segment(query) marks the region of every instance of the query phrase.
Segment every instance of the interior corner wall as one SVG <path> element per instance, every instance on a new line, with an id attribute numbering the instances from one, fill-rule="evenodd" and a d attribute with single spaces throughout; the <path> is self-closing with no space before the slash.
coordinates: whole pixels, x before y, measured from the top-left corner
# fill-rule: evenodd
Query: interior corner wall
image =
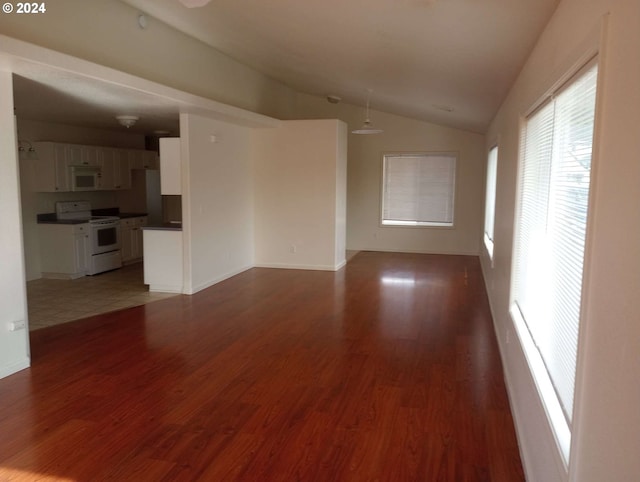
<path id="1" fill-rule="evenodd" d="M 3 224 L 0 233 L 0 323 L 0 378 L 7 376 L 30 365 L 27 310 L 21 216 L 19 174 L 15 133 L 15 122 L 13 112 L 13 90 L 11 73 L 0 71 L 0 123 L 3 127 L 0 131 L 0 218 Z M 10 331 L 10 324 L 14 322 L 23 322 L 26 328 L 16 331 Z"/>
<path id="2" fill-rule="evenodd" d="M 276 129 L 254 129 L 252 144 L 252 155 L 254 162 L 255 188 L 255 260 L 257 266 L 328 270 L 336 270 L 344 259 L 344 205 L 345 193 L 337 191 L 345 187 L 346 166 L 344 162 L 345 152 L 346 125 L 338 120 L 313 120 L 309 121 L 285 121 Z M 336 249 L 343 249 L 343 253 L 337 253 Z"/>
<path id="3" fill-rule="evenodd" d="M 377 135 L 354 135 L 349 131 L 361 127 L 365 109 L 344 103 L 330 104 L 322 97 L 298 93 L 296 112 L 297 118 L 336 118 L 348 123 L 347 226 L 347 250 L 360 250 L 477 255 L 479 251 L 479 243 L 483 213 L 485 142 L 484 135 L 372 110 L 370 118 L 385 132 Z M 457 167 L 454 228 L 414 228 L 381 226 L 381 205 L 382 159 L 384 153 L 413 152 L 439 152 L 444 151 L 458 153 Z"/>
<path id="4" fill-rule="evenodd" d="M 347 126 L 343 121 L 336 124 L 337 133 L 336 154 L 336 174 L 335 233 L 334 264 L 335 268 L 342 267 L 346 262 L 347 208 L 347 165 L 348 135 Z"/>
<path id="5" fill-rule="evenodd" d="M 640 61 L 640 4 L 637 0 L 562 0 L 488 130 L 486 150 L 497 140 L 499 144 L 493 266 L 483 249 L 481 260 L 492 310 L 527 480 L 545 482 L 589 482 L 637 480 L 640 473 L 640 393 L 638 382 L 640 366 L 640 206 Z M 568 471 L 564 468 L 509 313 L 512 254 L 518 161 L 520 120 L 540 97 L 588 51 L 593 42 L 598 48 L 599 78 L 589 220 L 583 292 L 583 317 L 581 323 L 572 432 L 572 445 Z"/>
<path id="6" fill-rule="evenodd" d="M 0 14 L 0 32 L 5 35 L 135 75 L 180 90 L 231 105 L 277 118 L 292 118 L 295 102 L 295 90 L 231 58 L 200 41 L 186 35 L 149 16 L 147 28 L 141 29 L 137 22 L 139 11 L 123 2 L 115 0 L 55 0 L 46 4 L 47 10 L 44 14 L 32 15 Z"/>
<path id="7" fill-rule="evenodd" d="M 189 155 L 182 160 L 189 165 L 183 167 L 183 192 L 182 196 L 184 249 L 187 254 L 185 262 L 185 291 L 190 295 L 245 270 L 253 266 L 254 217 L 250 149 L 250 129 L 190 114 L 180 114 L 181 141 Z M 212 135 L 216 140 L 212 142 Z"/>

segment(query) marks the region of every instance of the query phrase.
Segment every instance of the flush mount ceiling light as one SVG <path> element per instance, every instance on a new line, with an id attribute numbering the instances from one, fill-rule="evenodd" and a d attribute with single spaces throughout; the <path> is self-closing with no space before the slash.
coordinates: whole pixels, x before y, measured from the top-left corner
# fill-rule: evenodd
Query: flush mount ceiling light
<path id="1" fill-rule="evenodd" d="M 372 89 L 368 89 L 368 92 L 366 106 L 366 113 L 365 120 L 362 127 L 358 129 L 352 131 L 353 134 L 378 134 L 383 132 L 383 130 L 375 128 L 371 122 L 369 117 L 370 103 L 370 98 L 372 93 Z"/>
<path id="2" fill-rule="evenodd" d="M 432 106 L 436 109 L 446 112 L 453 112 L 454 110 L 454 108 L 450 106 L 442 104 L 432 104 Z"/>
<path id="3" fill-rule="evenodd" d="M 138 116 L 130 115 L 119 115 L 115 117 L 121 125 L 127 128 L 129 128 L 135 124 L 139 119 L 139 117 Z"/>
<path id="4" fill-rule="evenodd" d="M 188 8 L 193 8 L 202 7 L 206 5 L 211 1 L 209 0 L 178 0 L 179 2 Z"/>

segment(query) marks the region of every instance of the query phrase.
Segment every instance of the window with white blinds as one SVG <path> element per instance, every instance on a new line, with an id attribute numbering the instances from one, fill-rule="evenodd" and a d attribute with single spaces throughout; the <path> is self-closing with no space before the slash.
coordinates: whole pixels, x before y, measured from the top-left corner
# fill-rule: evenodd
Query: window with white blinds
<path id="1" fill-rule="evenodd" d="M 484 240 L 487 251 L 490 257 L 493 258 L 494 234 L 495 206 L 497 170 L 498 147 L 494 146 L 490 150 L 488 155 L 487 166 L 486 184 L 485 207 Z"/>
<path id="2" fill-rule="evenodd" d="M 555 411 L 560 417 L 550 417 L 555 430 L 568 433 L 568 440 L 558 439 L 567 460 L 568 454 L 573 407 L 578 339 L 580 320 L 584 252 L 587 220 L 596 94 L 597 66 L 594 61 L 573 78 L 545 104 L 526 119 L 521 132 L 521 150 L 519 184 L 519 211 L 514 249 L 514 284 L 512 312 L 521 337 L 529 337 L 532 343 L 522 342 L 534 348 L 527 355 L 539 388 L 548 387 L 547 393 L 540 389 L 548 413 Z"/>
<path id="3" fill-rule="evenodd" d="M 382 217 L 381 221 L 383 225 L 409 226 L 453 226 L 454 218 L 456 155 L 449 153 L 425 153 L 421 154 L 386 154 L 383 159 L 382 206 Z"/>

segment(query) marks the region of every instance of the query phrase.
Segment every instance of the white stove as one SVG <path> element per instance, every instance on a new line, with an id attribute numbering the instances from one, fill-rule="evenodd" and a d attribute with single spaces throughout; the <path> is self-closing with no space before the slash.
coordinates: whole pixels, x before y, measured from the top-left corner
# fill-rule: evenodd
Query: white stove
<path id="1" fill-rule="evenodd" d="M 73 220 L 84 221 L 92 223 L 95 223 L 103 221 L 119 221 L 119 218 L 115 216 L 92 216 L 91 211 L 91 206 L 89 201 L 66 201 L 62 202 L 56 202 L 56 217 L 60 220 Z"/>
<path id="2" fill-rule="evenodd" d="M 89 242 L 87 252 L 87 274 L 92 275 L 122 267 L 120 247 L 120 219 L 115 216 L 92 216 L 90 203 L 86 201 L 56 202 L 56 217 L 60 220 L 87 222 L 90 226 Z"/>

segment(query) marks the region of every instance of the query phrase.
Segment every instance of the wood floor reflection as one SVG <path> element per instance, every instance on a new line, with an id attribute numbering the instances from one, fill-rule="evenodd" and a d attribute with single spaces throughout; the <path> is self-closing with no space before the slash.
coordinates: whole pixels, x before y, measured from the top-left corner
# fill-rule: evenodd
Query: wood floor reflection
<path id="1" fill-rule="evenodd" d="M 190 297 L 181 296 L 32 332 L 32 368 L 0 381 L 0 480 L 141 481 L 519 481 L 524 479 L 491 319 L 478 262 L 476 257 L 360 252 L 339 272 L 253 269 Z"/>

